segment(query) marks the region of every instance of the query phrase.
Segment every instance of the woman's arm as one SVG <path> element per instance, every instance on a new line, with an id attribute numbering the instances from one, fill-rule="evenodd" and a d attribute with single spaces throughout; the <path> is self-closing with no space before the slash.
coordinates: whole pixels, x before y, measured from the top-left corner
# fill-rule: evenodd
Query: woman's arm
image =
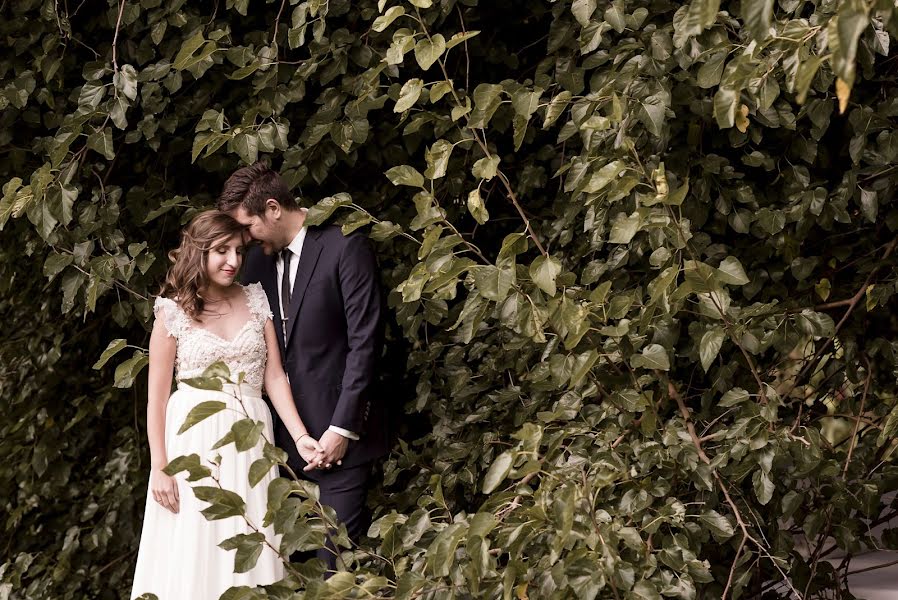
<path id="1" fill-rule="evenodd" d="M 321 449 L 319 444 L 308 432 L 296 408 L 289 383 L 281 362 L 280 352 L 272 319 L 267 319 L 264 330 L 267 353 L 267 358 L 264 376 L 264 387 L 278 415 L 290 434 L 302 457 L 308 464 L 304 470 L 310 470 L 318 464 L 313 462 L 314 457 Z"/>
<path id="2" fill-rule="evenodd" d="M 179 508 L 179 499 L 177 486 L 173 478 L 165 474 L 162 470 L 168 463 L 168 459 L 165 446 L 165 428 L 167 403 L 170 396 L 176 350 L 176 339 L 169 335 L 161 314 L 155 320 L 150 340 L 149 355 L 147 421 L 148 437 L 151 456 L 151 492 L 155 500 L 170 511 L 177 513 Z"/>

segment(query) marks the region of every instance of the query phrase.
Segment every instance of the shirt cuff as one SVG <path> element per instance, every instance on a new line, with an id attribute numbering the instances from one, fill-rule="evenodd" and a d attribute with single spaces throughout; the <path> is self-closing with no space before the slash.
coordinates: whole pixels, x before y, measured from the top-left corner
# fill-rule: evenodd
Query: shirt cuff
<path id="1" fill-rule="evenodd" d="M 342 436 L 351 440 L 358 441 L 361 437 L 355 433 L 340 427 L 334 425 L 330 425 L 328 430 L 336 433 Z"/>

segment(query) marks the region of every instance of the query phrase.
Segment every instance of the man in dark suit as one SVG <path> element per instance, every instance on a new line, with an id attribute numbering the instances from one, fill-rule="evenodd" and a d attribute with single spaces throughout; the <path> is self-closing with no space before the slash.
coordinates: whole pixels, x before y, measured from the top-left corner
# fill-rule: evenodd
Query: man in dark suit
<path id="1" fill-rule="evenodd" d="M 321 503 L 332 507 L 355 541 L 366 531 L 369 520 L 365 505 L 374 461 L 388 451 L 383 405 L 372 393 L 376 362 L 381 352 L 382 304 L 375 258 L 366 236 L 357 233 L 344 236 L 339 226 L 305 226 L 306 211 L 300 208 L 279 175 L 261 162 L 235 171 L 226 182 L 217 206 L 248 227 L 248 232 L 259 244 L 245 256 L 243 283 L 260 282 L 267 293 L 280 343 L 282 358 L 298 411 L 312 436 L 318 439 L 324 451 L 316 465 L 307 465 L 299 455 L 289 433 L 279 421 L 275 426 L 275 443 L 289 454 L 289 467 L 319 484 Z M 336 558 L 332 549 L 322 549 L 317 553 L 333 570 Z"/>

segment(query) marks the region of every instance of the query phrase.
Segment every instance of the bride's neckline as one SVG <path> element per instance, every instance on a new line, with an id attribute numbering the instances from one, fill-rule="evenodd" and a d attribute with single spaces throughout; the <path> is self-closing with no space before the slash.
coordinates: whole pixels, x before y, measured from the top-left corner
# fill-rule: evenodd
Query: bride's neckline
<path id="1" fill-rule="evenodd" d="M 189 325 L 191 329 L 208 334 L 228 344 L 232 343 L 239 338 L 253 321 L 253 312 L 247 287 L 241 285 L 242 294 L 244 298 L 248 316 L 246 320 L 243 324 L 231 338 L 227 338 L 206 328 L 199 326 L 194 319 L 189 319 Z M 236 294 L 233 300 L 236 300 Z"/>

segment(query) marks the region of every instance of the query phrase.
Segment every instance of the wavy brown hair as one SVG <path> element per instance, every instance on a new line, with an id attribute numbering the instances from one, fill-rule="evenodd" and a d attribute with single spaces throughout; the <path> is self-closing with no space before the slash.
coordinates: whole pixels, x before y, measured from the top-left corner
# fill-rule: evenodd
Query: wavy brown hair
<path id="1" fill-rule="evenodd" d="M 180 307 L 192 318 L 199 321 L 199 316 L 204 309 L 206 301 L 204 293 L 209 283 L 206 268 L 208 254 L 214 247 L 214 243 L 221 239 L 244 233 L 246 227 L 227 214 L 216 210 L 207 210 L 196 215 L 182 231 L 179 247 L 168 254 L 169 260 L 173 263 L 166 276 L 160 295 L 176 300 Z"/>

